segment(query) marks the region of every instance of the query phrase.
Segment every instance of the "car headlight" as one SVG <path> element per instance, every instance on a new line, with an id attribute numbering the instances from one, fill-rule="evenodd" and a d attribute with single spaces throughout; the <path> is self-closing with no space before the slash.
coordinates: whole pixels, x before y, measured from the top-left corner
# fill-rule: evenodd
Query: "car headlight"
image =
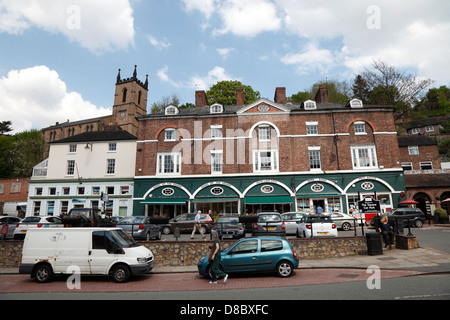
<path id="1" fill-rule="evenodd" d="M 198 264 L 202 264 L 204 261 L 206 257 L 207 256 L 203 256 L 202 259 L 201 257 L 198 263 Z"/>
<path id="2" fill-rule="evenodd" d="M 137 260 L 139 263 L 146 263 L 150 260 L 151 260 L 150 258 L 138 257 Z"/>

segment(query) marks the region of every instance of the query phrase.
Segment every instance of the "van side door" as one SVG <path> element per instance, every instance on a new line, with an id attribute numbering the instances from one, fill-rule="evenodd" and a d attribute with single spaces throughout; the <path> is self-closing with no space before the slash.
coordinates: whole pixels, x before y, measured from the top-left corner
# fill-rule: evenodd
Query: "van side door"
<path id="1" fill-rule="evenodd" d="M 92 244 L 90 252 L 89 250 L 89 254 L 90 274 L 107 274 L 108 269 L 111 264 L 118 260 L 117 258 L 117 254 L 114 253 L 114 249 L 117 245 L 117 244 L 113 237 L 106 231 L 92 231 Z"/>
<path id="2" fill-rule="evenodd" d="M 47 234 L 50 238 L 50 243 L 54 245 L 55 252 L 53 268 L 55 273 L 67 273 L 69 267 L 77 267 L 82 274 L 89 273 L 88 255 L 89 243 L 89 237 L 80 235 L 79 233 L 58 231 L 56 228 L 55 231 Z"/>

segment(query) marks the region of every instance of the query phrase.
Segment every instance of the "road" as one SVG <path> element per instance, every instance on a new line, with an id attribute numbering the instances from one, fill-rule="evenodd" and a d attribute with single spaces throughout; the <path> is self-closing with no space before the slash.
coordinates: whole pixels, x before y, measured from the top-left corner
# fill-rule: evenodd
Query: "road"
<path id="1" fill-rule="evenodd" d="M 421 275 L 411 270 L 383 270 L 380 282 L 380 289 L 368 289 L 368 280 L 371 275 L 365 269 L 300 269 L 295 272 L 294 276 L 288 279 L 280 279 L 271 275 L 257 276 L 232 276 L 226 285 L 211 286 L 206 279 L 195 273 L 155 274 L 139 277 L 126 284 L 114 284 L 105 278 L 99 277 L 83 277 L 82 290 L 68 290 L 65 277 L 49 284 L 37 284 L 25 275 L 0 275 L 0 299 L 78 299 L 82 300 L 99 299 L 116 300 L 114 299 L 189 300 L 213 301 L 218 300 L 260 300 L 325 299 L 339 300 L 344 299 L 392 299 L 409 300 L 413 299 L 450 300 L 450 273 Z M 412 229 L 412 233 L 417 236 L 421 247 L 429 247 L 450 253 L 450 228 L 426 226 L 421 229 Z M 354 235 L 354 231 L 347 231 L 349 236 Z M 172 240 L 168 235 L 163 240 Z M 343 231 L 339 235 L 346 235 Z"/>

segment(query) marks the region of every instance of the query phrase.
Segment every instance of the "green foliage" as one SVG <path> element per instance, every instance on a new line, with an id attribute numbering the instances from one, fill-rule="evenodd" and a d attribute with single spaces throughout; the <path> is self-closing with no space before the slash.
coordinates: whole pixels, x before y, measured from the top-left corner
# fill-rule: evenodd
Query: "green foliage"
<path id="1" fill-rule="evenodd" d="M 243 89 L 244 93 L 244 103 L 247 104 L 251 103 L 259 99 L 260 95 L 259 91 L 254 91 L 252 87 L 247 85 L 243 85 L 240 81 L 234 80 L 228 81 L 222 81 L 218 82 L 210 88 L 210 90 L 206 92 L 209 106 L 210 105 L 217 103 L 224 105 L 234 105 L 237 103 L 236 96 L 236 89 Z"/>
<path id="2" fill-rule="evenodd" d="M 448 215 L 446 211 L 444 209 L 440 208 L 436 208 L 435 210 L 435 214 L 439 215 L 440 218 L 446 218 Z"/>
<path id="3" fill-rule="evenodd" d="M 0 136 L 0 178 L 26 177 L 31 175 L 33 167 L 43 160 L 45 149 L 45 144 L 42 138 L 40 130 L 32 130 L 19 133 L 12 136 Z"/>
<path id="4" fill-rule="evenodd" d="M 293 103 L 299 103 L 303 102 L 307 100 L 314 100 L 317 92 L 320 86 L 327 87 L 328 91 L 328 98 L 329 102 L 334 103 L 347 103 L 350 99 L 350 87 L 346 81 L 332 81 L 328 80 L 326 81 L 320 81 L 313 84 L 309 91 L 300 91 L 297 93 L 292 95 L 288 100 Z"/>

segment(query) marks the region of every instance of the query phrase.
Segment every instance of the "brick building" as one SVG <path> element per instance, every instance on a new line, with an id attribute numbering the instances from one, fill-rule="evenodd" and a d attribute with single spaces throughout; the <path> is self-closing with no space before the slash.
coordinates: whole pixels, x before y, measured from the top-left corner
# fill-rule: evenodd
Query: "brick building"
<path id="1" fill-rule="evenodd" d="M 119 69 L 116 81 L 113 109 L 112 114 L 106 116 L 76 121 L 57 122 L 56 124 L 42 129 L 43 139 L 48 142 L 52 142 L 86 132 L 101 131 L 115 129 L 119 128 L 128 132 L 135 136 L 137 135 L 137 130 L 138 123 L 135 117 L 146 114 L 148 87 L 148 75 L 144 83 L 137 78 L 137 66 L 134 67 L 133 77 L 122 79 L 120 74 L 121 70 Z"/>
<path id="2" fill-rule="evenodd" d="M 328 103 L 327 89 L 321 86 L 315 99 L 298 104 L 287 103 L 285 88 L 276 88 L 273 101 L 262 99 L 245 105 L 242 90 L 237 90 L 237 105 L 224 105 L 219 104 L 207 105 L 206 92 L 196 91 L 195 107 L 183 109 L 168 105 L 160 114 L 147 114 L 138 116 L 138 134 L 134 196 L 134 215 L 163 215 L 172 217 L 184 212 L 205 211 L 210 209 L 215 213 L 253 213 L 261 211 L 313 211 L 318 204 L 328 211 L 353 212 L 357 201 L 371 195 L 381 201 L 383 211 L 396 207 L 398 202 L 406 199 L 404 179 L 393 116 L 393 107 L 365 105 L 359 100 L 354 98 L 346 104 Z"/>

